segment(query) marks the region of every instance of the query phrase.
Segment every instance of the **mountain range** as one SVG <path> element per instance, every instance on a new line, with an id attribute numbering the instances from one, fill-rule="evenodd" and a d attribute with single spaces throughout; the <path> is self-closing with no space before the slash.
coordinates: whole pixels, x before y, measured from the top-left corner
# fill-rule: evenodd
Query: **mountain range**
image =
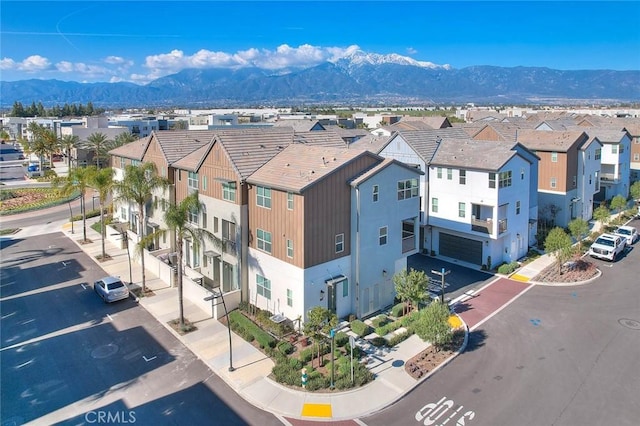
<path id="1" fill-rule="evenodd" d="M 17 101 L 29 106 L 33 102 L 41 102 L 46 106 L 92 102 L 95 106 L 106 107 L 173 106 L 188 107 L 279 106 L 319 105 L 440 104 L 458 104 L 471 102 L 481 104 L 601 104 L 640 101 L 640 71 L 588 70 L 561 70 L 539 67 L 519 67 L 473 66 L 459 69 L 416 60 L 396 54 L 382 55 L 359 51 L 347 57 L 307 68 L 272 71 L 253 66 L 235 69 L 186 69 L 157 79 L 145 85 L 121 82 L 117 83 L 84 83 L 55 80 L 24 80 L 0 83 L 0 107 L 10 107 Z"/>

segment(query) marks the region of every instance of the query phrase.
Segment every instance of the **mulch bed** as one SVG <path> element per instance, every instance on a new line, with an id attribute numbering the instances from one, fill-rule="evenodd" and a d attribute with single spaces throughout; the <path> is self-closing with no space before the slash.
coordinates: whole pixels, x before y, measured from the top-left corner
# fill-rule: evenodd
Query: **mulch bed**
<path id="1" fill-rule="evenodd" d="M 555 263 L 549 266 L 531 280 L 533 281 L 547 283 L 579 283 L 596 277 L 599 271 L 595 264 L 580 257 L 574 257 L 573 259 L 566 263 L 559 269 L 557 263 Z"/>
<path id="2" fill-rule="evenodd" d="M 458 330 L 454 332 L 454 337 L 451 343 L 443 348 L 438 350 L 432 345 L 406 362 L 405 367 L 405 371 L 416 380 L 423 378 L 425 375 L 439 366 L 458 351 L 463 346 L 465 334 L 464 330 Z"/>

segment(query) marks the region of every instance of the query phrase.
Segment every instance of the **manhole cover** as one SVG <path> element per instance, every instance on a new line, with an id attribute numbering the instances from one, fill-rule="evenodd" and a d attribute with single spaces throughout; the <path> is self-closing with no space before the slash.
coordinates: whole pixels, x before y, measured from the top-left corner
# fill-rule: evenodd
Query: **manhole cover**
<path id="1" fill-rule="evenodd" d="M 117 345 L 113 344 L 109 344 L 107 345 L 99 346 L 91 352 L 91 356 L 96 359 L 103 359 L 115 354 L 118 350 L 119 349 Z"/>
<path id="2" fill-rule="evenodd" d="M 635 320 L 631 319 L 623 319 L 618 319 L 618 323 L 625 327 L 635 330 L 640 330 L 640 321 Z"/>

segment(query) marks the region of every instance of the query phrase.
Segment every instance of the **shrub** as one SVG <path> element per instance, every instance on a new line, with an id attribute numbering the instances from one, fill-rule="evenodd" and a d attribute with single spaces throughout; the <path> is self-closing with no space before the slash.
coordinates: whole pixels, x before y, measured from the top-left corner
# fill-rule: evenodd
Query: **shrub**
<path id="1" fill-rule="evenodd" d="M 501 265 L 498 269 L 498 273 L 506 275 L 508 275 L 514 272 L 519 267 L 519 263 L 516 261 L 509 262 L 511 263 Z"/>
<path id="2" fill-rule="evenodd" d="M 384 325 L 375 329 L 375 333 L 379 335 L 380 336 L 384 336 L 391 332 L 395 331 L 396 330 L 402 326 L 401 322 L 402 321 L 398 320 Z"/>
<path id="3" fill-rule="evenodd" d="M 404 331 L 404 332 L 397 334 L 396 334 L 390 338 L 389 337 L 388 343 L 387 341 L 388 346 L 392 347 L 397 345 L 411 336 L 414 333 L 412 333 L 408 331 Z"/>
<path id="4" fill-rule="evenodd" d="M 263 330 L 256 324 L 237 310 L 235 310 L 228 314 L 230 318 L 233 317 L 232 324 L 236 324 L 243 328 L 247 334 L 252 335 L 259 344 L 261 348 L 274 348 L 277 342 L 272 336 Z"/>
<path id="5" fill-rule="evenodd" d="M 343 347 L 347 345 L 349 341 L 349 336 L 344 332 L 337 332 L 335 336 L 335 342 L 336 347 Z"/>
<path id="6" fill-rule="evenodd" d="M 285 341 L 281 342 L 277 345 L 277 349 L 283 354 L 286 355 L 290 354 L 293 350 L 293 346 L 288 342 Z"/>
<path id="7" fill-rule="evenodd" d="M 356 319 L 350 323 L 351 330 L 359 336 L 357 337 L 363 337 L 371 333 L 371 327 L 360 320 Z"/>
<path id="8" fill-rule="evenodd" d="M 375 329 L 376 328 L 380 327 L 388 323 L 389 321 L 388 317 L 385 315 L 379 315 L 372 320 L 372 325 Z"/>
<path id="9" fill-rule="evenodd" d="M 391 315 L 397 318 L 403 316 L 405 304 L 403 303 L 397 303 L 399 304 L 394 305 L 392 309 L 391 310 Z"/>
<path id="10" fill-rule="evenodd" d="M 299 357 L 302 363 L 308 363 L 313 357 L 312 349 L 311 348 L 307 348 L 307 349 L 302 350 L 299 355 Z"/>
<path id="11" fill-rule="evenodd" d="M 370 340 L 370 342 L 371 344 L 377 347 L 381 347 L 386 345 L 386 339 L 383 337 L 377 336 Z"/>

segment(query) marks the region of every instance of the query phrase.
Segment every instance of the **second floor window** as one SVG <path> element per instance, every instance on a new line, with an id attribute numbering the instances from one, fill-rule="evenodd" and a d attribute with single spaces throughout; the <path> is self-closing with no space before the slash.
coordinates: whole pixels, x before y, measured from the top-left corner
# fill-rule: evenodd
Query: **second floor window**
<path id="1" fill-rule="evenodd" d="M 489 173 L 488 175 L 489 181 L 488 179 L 488 184 L 489 188 L 496 188 L 496 173 Z"/>
<path id="2" fill-rule="evenodd" d="M 270 280 L 262 276 L 257 274 L 256 276 L 257 294 L 262 296 L 269 300 L 271 299 L 271 284 Z"/>
<path id="3" fill-rule="evenodd" d="M 516 201 L 516 215 L 519 215 L 520 214 L 521 206 L 520 201 Z"/>
<path id="4" fill-rule="evenodd" d="M 459 173 L 459 184 L 464 185 L 466 184 L 466 170 L 460 170 Z"/>
<path id="5" fill-rule="evenodd" d="M 198 225 L 198 212 L 195 210 L 190 210 L 189 213 L 189 217 L 188 219 L 190 223 Z"/>
<path id="6" fill-rule="evenodd" d="M 512 185 L 512 172 L 510 171 L 506 171 L 504 172 L 500 172 L 499 179 L 499 186 L 500 188 L 509 187 Z"/>
<path id="7" fill-rule="evenodd" d="M 459 202 L 458 205 L 458 214 L 460 218 L 464 218 L 466 215 L 466 204 L 463 202 Z"/>
<path id="8" fill-rule="evenodd" d="M 124 157 L 120 157 L 120 168 L 123 169 L 124 169 L 126 165 L 126 161 Z"/>
<path id="9" fill-rule="evenodd" d="M 386 245 L 387 243 L 388 228 L 385 226 L 380 228 L 379 229 L 379 245 Z"/>
<path id="10" fill-rule="evenodd" d="M 377 185 L 373 185 L 373 202 L 377 202 L 379 197 L 379 186 Z"/>
<path id="11" fill-rule="evenodd" d="M 223 195 L 223 199 L 228 201 L 235 202 L 236 200 L 236 183 L 234 182 L 230 182 L 226 183 L 222 184 Z"/>
<path id="12" fill-rule="evenodd" d="M 551 152 L 551 162 L 557 162 L 558 160 L 558 153 L 556 152 Z"/>
<path id="13" fill-rule="evenodd" d="M 447 180 L 452 180 L 452 178 L 453 170 L 451 168 L 447 168 Z"/>
<path id="14" fill-rule="evenodd" d="M 198 189 L 198 174 L 193 172 L 188 172 L 188 179 L 187 184 L 188 182 L 188 188 L 193 189 Z"/>
<path id="15" fill-rule="evenodd" d="M 601 148 L 597 148 L 595 151 L 595 158 L 596 160 L 600 160 L 601 158 Z"/>
<path id="16" fill-rule="evenodd" d="M 418 179 L 407 179 L 409 180 L 398 181 L 398 200 L 402 200 L 407 199 L 418 196 Z"/>
<path id="17" fill-rule="evenodd" d="M 257 248 L 268 253 L 271 253 L 272 247 L 271 233 L 265 231 L 261 229 L 257 229 Z"/>
<path id="18" fill-rule="evenodd" d="M 293 243 L 293 241 L 289 239 L 288 238 L 286 242 L 287 250 L 287 257 L 292 258 L 293 258 L 294 254 Z"/>
<path id="19" fill-rule="evenodd" d="M 267 208 L 271 208 L 271 189 L 259 186 L 256 189 L 257 198 L 256 196 L 256 205 Z"/>
<path id="20" fill-rule="evenodd" d="M 335 252 L 338 253 L 343 252 L 344 250 L 344 234 L 337 234 L 335 237 Z"/>
<path id="21" fill-rule="evenodd" d="M 617 144 L 613 144 L 612 146 L 611 144 L 611 150 L 612 154 L 617 154 L 618 152 L 618 146 Z"/>
<path id="22" fill-rule="evenodd" d="M 292 307 L 293 305 L 293 292 L 291 289 L 287 289 L 287 306 Z"/>
<path id="23" fill-rule="evenodd" d="M 287 209 L 289 210 L 293 210 L 294 208 L 294 194 L 290 192 L 287 192 Z"/>
<path id="24" fill-rule="evenodd" d="M 552 177 L 550 181 L 550 187 L 552 188 L 556 188 L 557 184 L 557 179 L 554 177 Z"/>
<path id="25" fill-rule="evenodd" d="M 438 211 L 438 198 L 432 198 L 431 206 L 431 210 L 433 213 L 437 213 Z"/>
<path id="26" fill-rule="evenodd" d="M 442 178 L 442 167 L 438 167 L 437 170 L 437 178 L 440 179 Z"/>

